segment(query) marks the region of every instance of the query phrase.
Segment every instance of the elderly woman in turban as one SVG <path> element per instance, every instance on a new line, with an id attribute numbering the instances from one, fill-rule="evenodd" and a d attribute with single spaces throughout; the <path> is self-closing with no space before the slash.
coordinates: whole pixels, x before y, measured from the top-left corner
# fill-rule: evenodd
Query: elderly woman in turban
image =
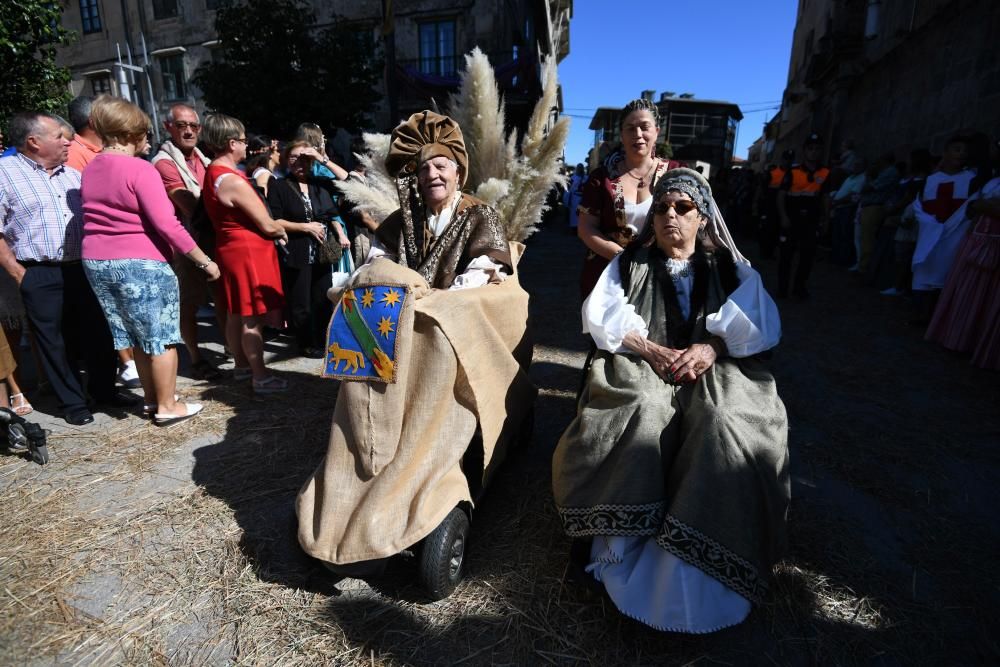
<path id="1" fill-rule="evenodd" d="M 496 211 L 477 199 L 461 192 L 468 172 L 468 157 L 461 130 L 455 120 L 431 111 L 423 111 L 413 115 L 393 131 L 386 166 L 389 173 L 395 175 L 400 201 L 400 209 L 385 219 L 376 231 L 375 257 L 384 253 L 395 256 L 397 262 L 420 273 L 434 289 L 458 289 L 500 282 L 511 273 L 511 259 L 508 243 Z"/>
<path id="2" fill-rule="evenodd" d="M 598 347 L 575 417 L 557 445 L 552 466 L 555 501 L 566 533 L 574 539 L 574 556 L 623 613 L 660 630 L 699 633 L 710 632 L 739 623 L 765 595 L 771 568 L 782 551 L 789 494 L 786 415 L 773 379 L 757 356 L 777 344 L 781 334 L 778 313 L 758 274 L 736 250 L 703 176 L 687 168 L 667 171 L 655 186 L 648 223 L 639 239 L 611 260 L 583 307 L 584 327 Z"/>
<path id="3" fill-rule="evenodd" d="M 340 378 L 327 455 L 300 493 L 296 505 L 302 549 L 343 576 L 368 576 L 378 572 L 388 558 L 405 551 L 417 555 L 419 579 L 430 598 L 438 599 L 450 593 L 461 577 L 468 513 L 529 416 L 536 391 L 527 373 L 531 353 L 527 335 L 528 299 L 515 270 L 518 245 L 509 243 L 496 210 L 460 192 L 468 162 L 460 128 L 449 118 L 427 111 L 415 114 L 394 130 L 386 166 L 395 175 L 401 207 L 379 224 L 368 262 L 352 275 L 343 289 L 330 293 L 340 301 L 329 326 L 326 376 Z M 364 331 L 364 318 L 370 318 L 371 332 Z"/>

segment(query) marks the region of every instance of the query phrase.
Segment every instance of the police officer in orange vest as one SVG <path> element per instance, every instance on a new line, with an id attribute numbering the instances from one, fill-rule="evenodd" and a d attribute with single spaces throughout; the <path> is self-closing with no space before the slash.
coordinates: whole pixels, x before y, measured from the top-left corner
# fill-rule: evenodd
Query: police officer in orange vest
<path id="1" fill-rule="evenodd" d="M 790 284 L 793 295 L 799 298 L 808 298 L 809 294 L 806 286 L 813 262 L 819 233 L 825 227 L 828 213 L 828 198 L 830 170 L 820 164 L 822 153 L 822 142 L 818 134 L 813 133 L 807 139 L 804 146 L 804 162 L 795 165 L 786 173 L 777 198 L 777 205 L 780 222 L 778 297 L 788 297 Z M 797 253 L 798 262 L 792 281 L 792 266 Z"/>
<path id="2" fill-rule="evenodd" d="M 795 155 L 794 150 L 789 149 L 782 152 L 780 165 L 771 165 L 764 174 L 759 186 L 753 210 L 759 211 L 759 243 L 762 257 L 769 259 L 773 257 L 778 244 L 779 232 L 779 215 L 777 207 L 777 196 L 786 174 L 791 169 Z"/>

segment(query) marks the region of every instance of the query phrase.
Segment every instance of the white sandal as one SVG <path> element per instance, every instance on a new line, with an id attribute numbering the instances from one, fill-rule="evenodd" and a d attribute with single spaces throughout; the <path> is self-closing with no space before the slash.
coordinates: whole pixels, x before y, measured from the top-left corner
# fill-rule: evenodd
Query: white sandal
<path id="1" fill-rule="evenodd" d="M 270 375 L 260 380 L 253 379 L 253 389 L 256 394 L 263 394 L 278 393 L 286 391 L 288 387 L 287 380 Z"/>
<path id="2" fill-rule="evenodd" d="M 239 381 L 247 380 L 252 378 L 253 373 L 251 367 L 234 367 L 232 374 L 234 380 Z"/>
<path id="3" fill-rule="evenodd" d="M 163 427 L 168 426 L 172 426 L 190 418 L 200 413 L 203 409 L 203 405 L 196 403 L 184 403 L 186 410 L 186 414 L 182 415 L 174 415 L 157 413 L 153 415 L 153 421 L 155 425 Z"/>
<path id="4" fill-rule="evenodd" d="M 27 400 L 23 393 L 12 394 L 9 398 L 10 409 L 17 415 L 23 417 L 32 413 L 33 411 L 33 406 Z"/>
<path id="5" fill-rule="evenodd" d="M 144 416 L 152 417 L 158 407 L 158 404 L 152 404 L 144 403 L 142 411 Z M 180 399 L 179 395 L 174 394 L 174 400 L 176 403 Z"/>

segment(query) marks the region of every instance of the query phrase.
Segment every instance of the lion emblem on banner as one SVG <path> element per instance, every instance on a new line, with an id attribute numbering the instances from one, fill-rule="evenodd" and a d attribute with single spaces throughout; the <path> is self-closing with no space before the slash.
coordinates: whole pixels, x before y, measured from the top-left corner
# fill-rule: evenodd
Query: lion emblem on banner
<path id="1" fill-rule="evenodd" d="M 409 295 L 408 289 L 401 285 L 359 285 L 346 290 L 335 310 L 328 328 L 323 376 L 345 380 L 378 381 L 388 383 L 395 383 L 397 327 L 404 305 Z"/>

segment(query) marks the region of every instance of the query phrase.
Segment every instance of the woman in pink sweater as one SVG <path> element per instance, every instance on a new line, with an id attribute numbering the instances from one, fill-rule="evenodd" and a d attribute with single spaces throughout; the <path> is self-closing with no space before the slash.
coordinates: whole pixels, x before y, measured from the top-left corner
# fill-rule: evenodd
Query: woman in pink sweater
<path id="1" fill-rule="evenodd" d="M 82 251 L 84 270 L 108 320 L 117 350 L 133 347 L 138 374 L 145 394 L 145 412 L 153 415 L 154 423 L 168 426 L 202 411 L 202 404 L 176 402 L 177 346 L 182 341 L 179 330 L 179 289 L 169 262 L 176 251 L 185 255 L 214 280 L 219 277 L 219 267 L 201 250 L 180 223 L 154 166 L 135 156 L 144 150 L 151 124 L 147 115 L 137 106 L 117 97 L 101 97 L 93 104 L 91 120 L 105 147 L 86 168 L 81 185 L 84 215 Z"/>

